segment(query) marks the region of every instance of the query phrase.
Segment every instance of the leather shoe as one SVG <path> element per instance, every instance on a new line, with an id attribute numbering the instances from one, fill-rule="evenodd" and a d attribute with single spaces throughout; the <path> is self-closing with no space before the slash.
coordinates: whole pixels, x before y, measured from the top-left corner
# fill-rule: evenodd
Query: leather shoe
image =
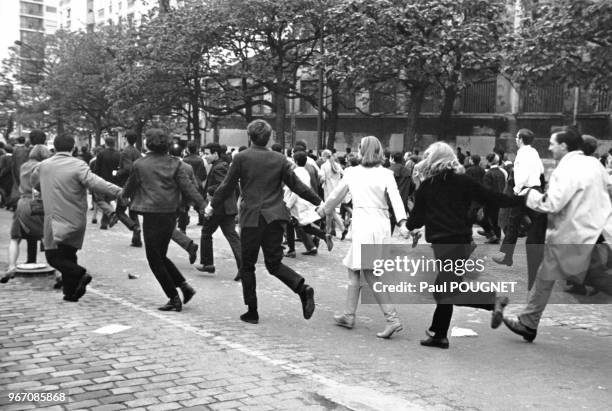
<path id="1" fill-rule="evenodd" d="M 215 273 L 215 269 L 216 270 L 214 265 L 199 265 L 195 267 L 196 269 L 197 270 L 202 272 Z"/>
<path id="2" fill-rule="evenodd" d="M 492 259 L 495 262 L 502 265 L 512 266 L 513 264 L 513 258 L 507 254 L 503 254 L 503 256 L 493 256 Z"/>
<path id="3" fill-rule="evenodd" d="M 341 238 L 339 239 L 343 240 L 345 239 L 348 232 L 348 229 L 345 229 L 342 231 Z"/>
<path id="4" fill-rule="evenodd" d="M 503 320 L 504 324 L 513 332 L 517 334 L 522 336 L 527 342 L 531 342 L 535 339 L 537 334 L 537 330 L 527 327 L 521 323 L 517 317 L 513 318 L 504 317 Z"/>
<path id="5" fill-rule="evenodd" d="M 196 291 L 191 285 L 186 282 L 185 282 L 179 286 L 183 294 L 183 304 L 185 304 L 189 302 L 196 293 Z"/>
<path id="6" fill-rule="evenodd" d="M 249 323 L 254 324 L 258 324 L 259 318 L 258 313 L 259 312 L 250 310 L 240 316 L 240 320 Z"/>
<path id="7" fill-rule="evenodd" d="M 296 252 L 294 251 L 288 251 L 288 252 L 284 254 L 284 257 L 292 258 L 296 258 Z"/>
<path id="8" fill-rule="evenodd" d="M 68 296 L 70 295 L 64 295 L 63 300 L 69 302 L 78 302 L 78 298 L 75 298 L 74 295 Z"/>
<path id="9" fill-rule="evenodd" d="M 119 219 L 116 213 L 112 213 L 109 217 L 109 220 L 108 227 L 111 228 L 118 223 Z"/>
<path id="10" fill-rule="evenodd" d="M 237 282 L 242 280 L 241 273 L 239 270 L 233 280 Z"/>
<path id="11" fill-rule="evenodd" d="M 503 315 L 505 307 L 508 305 L 509 301 L 508 297 L 496 297 L 495 305 L 494 309 L 492 313 L 491 322 L 491 328 L 496 329 L 500 326 L 503 320 Z"/>
<path id="12" fill-rule="evenodd" d="M 317 248 L 313 248 L 313 249 L 300 253 L 303 255 L 312 256 L 317 255 L 318 251 Z"/>
<path id="13" fill-rule="evenodd" d="M 443 349 L 448 349 L 449 347 L 449 342 L 447 338 L 442 338 L 430 337 L 428 338 L 420 341 L 420 345 L 430 347 L 435 347 Z"/>
<path id="14" fill-rule="evenodd" d="M 197 258 L 198 245 L 194 243 L 193 243 L 189 245 L 187 250 L 189 254 L 189 260 L 190 264 L 194 264 Z"/>
<path id="15" fill-rule="evenodd" d="M 8 270 L 2 278 L 0 278 L 0 283 L 6 283 L 11 279 L 15 277 L 15 270 Z"/>
<path id="16" fill-rule="evenodd" d="M 325 242 L 327 246 L 328 251 L 332 251 L 334 245 L 333 242 L 331 234 L 326 234 L 325 237 Z"/>
<path id="17" fill-rule="evenodd" d="M 308 285 L 304 285 L 303 291 L 299 293 L 300 299 L 302 304 L 303 312 L 303 317 L 306 319 L 310 319 L 312 316 L 315 309 L 314 292 L 313 288 Z"/>
<path id="18" fill-rule="evenodd" d="M 78 300 L 80 298 L 85 294 L 86 290 L 86 286 L 90 283 L 92 279 L 91 275 L 85 273 L 80 279 L 78 283 L 74 293 L 74 297 Z"/>
<path id="19" fill-rule="evenodd" d="M 158 310 L 163 311 L 171 311 L 173 310 L 179 312 L 182 310 L 182 304 L 179 296 L 177 295 L 169 300 L 165 305 L 158 308 Z"/>

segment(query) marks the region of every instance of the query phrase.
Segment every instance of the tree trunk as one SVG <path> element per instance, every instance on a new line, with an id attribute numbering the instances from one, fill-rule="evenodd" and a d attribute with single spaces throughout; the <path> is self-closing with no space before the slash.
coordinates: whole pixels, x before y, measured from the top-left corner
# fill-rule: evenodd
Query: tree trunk
<path id="1" fill-rule="evenodd" d="M 140 119 L 136 122 L 136 126 L 135 131 L 137 134 L 137 138 L 136 145 L 139 150 L 142 150 L 143 142 L 143 132 L 147 121 L 144 119 Z"/>
<path id="2" fill-rule="evenodd" d="M 408 104 L 406 123 L 403 138 L 403 149 L 406 151 L 410 150 L 411 152 L 415 148 L 418 130 L 419 116 L 424 99 L 427 86 L 425 85 L 420 85 L 416 87 L 411 87 L 411 93 Z"/>
<path id="3" fill-rule="evenodd" d="M 101 142 L 101 133 L 102 131 L 100 127 L 98 126 L 96 126 L 94 132 L 95 130 L 95 146 L 100 146 Z"/>
<path id="4" fill-rule="evenodd" d="M 253 122 L 253 115 L 252 98 L 248 92 L 248 83 L 247 78 L 243 77 L 241 81 L 242 85 L 242 92 L 244 97 L 245 105 L 245 119 L 248 125 L 252 120 Z"/>
<path id="5" fill-rule="evenodd" d="M 285 94 L 280 91 L 275 91 L 275 125 L 276 141 L 280 144 L 285 148 L 285 121 L 286 109 Z"/>
<path id="6" fill-rule="evenodd" d="M 336 83 L 328 81 L 328 85 L 331 91 L 331 109 L 329 114 L 327 118 L 328 132 L 328 137 L 326 143 L 326 148 L 332 150 L 335 144 L 335 136 L 337 129 L 338 119 L 340 100 L 340 94 Z"/>
<path id="7" fill-rule="evenodd" d="M 456 87 L 453 85 L 444 89 L 444 99 L 440 114 L 439 121 L 438 140 L 446 140 L 451 129 L 451 121 L 450 121 L 453 109 L 454 103 L 458 93 Z"/>
<path id="8" fill-rule="evenodd" d="M 192 98 L 192 120 L 193 128 L 194 140 L 199 147 L 201 145 L 201 141 L 200 118 L 199 114 L 200 107 L 199 103 L 202 91 L 200 82 L 199 77 L 196 76 L 194 82 L 194 92 Z"/>
<path id="9" fill-rule="evenodd" d="M 191 117 L 192 119 L 191 112 L 191 105 L 190 105 L 188 110 L 187 111 L 187 122 L 186 129 L 188 140 L 191 140 L 192 136 L 192 128 Z"/>

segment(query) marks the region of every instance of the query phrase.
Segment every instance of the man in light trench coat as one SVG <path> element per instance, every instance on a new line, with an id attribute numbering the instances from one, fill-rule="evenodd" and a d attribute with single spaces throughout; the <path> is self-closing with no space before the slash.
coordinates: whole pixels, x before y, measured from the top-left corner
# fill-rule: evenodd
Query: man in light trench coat
<path id="1" fill-rule="evenodd" d="M 605 170 L 595 158 L 584 155 L 582 151 L 582 138 L 574 127 L 565 127 L 562 131 L 552 134 L 549 148 L 558 164 L 551 176 L 548 189 L 544 194 L 532 189 L 526 189 L 527 195 L 526 205 L 530 208 L 548 215 L 548 219 L 543 260 L 537 272 L 534 287 L 530 290 L 527 306 L 517 318 L 504 318 L 504 322 L 509 329 L 530 342 L 535 339 L 539 322 L 549 299 L 556 280 L 570 279 L 582 283 L 587 275 L 596 243 L 605 241 L 610 244 L 612 229 L 612 205 L 610 197 L 610 180 Z M 590 285 L 609 293 L 610 281 L 604 276 L 597 276 Z"/>
<path id="2" fill-rule="evenodd" d="M 33 188 L 38 186 L 43 201 L 44 215 L 43 243 L 48 263 L 62 273 L 64 301 L 75 302 L 85 294 L 86 287 L 93 277 L 81 266 L 77 263 L 77 250 L 82 248 L 87 220 L 87 189 L 100 194 L 117 198 L 121 192 L 121 188 L 95 175 L 85 162 L 71 155 L 75 142 L 74 138 L 68 135 L 58 135 L 54 141 L 56 154 L 41 163 L 31 178 Z"/>

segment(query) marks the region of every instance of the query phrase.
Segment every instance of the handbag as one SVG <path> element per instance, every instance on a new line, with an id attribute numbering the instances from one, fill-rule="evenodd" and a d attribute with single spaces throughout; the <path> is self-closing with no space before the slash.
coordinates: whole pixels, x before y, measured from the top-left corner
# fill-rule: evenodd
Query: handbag
<path id="1" fill-rule="evenodd" d="M 31 215 L 34 216 L 43 216 L 44 214 L 44 209 L 42 199 L 38 198 L 33 198 L 30 203 L 30 207 Z"/>

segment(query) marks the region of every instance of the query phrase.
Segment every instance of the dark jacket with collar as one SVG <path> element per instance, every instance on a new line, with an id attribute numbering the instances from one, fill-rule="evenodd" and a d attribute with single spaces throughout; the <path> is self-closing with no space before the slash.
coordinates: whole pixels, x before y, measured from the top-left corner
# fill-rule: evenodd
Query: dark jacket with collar
<path id="1" fill-rule="evenodd" d="M 184 162 L 188 164 L 192 167 L 198 188 L 201 189 L 202 187 L 202 183 L 207 179 L 207 173 L 206 168 L 204 162 L 202 158 L 196 154 L 191 154 L 182 159 Z"/>
<path id="2" fill-rule="evenodd" d="M 289 221 L 290 216 L 283 200 L 283 183 L 299 196 L 316 205 L 321 204 L 321 199 L 295 175 L 292 169 L 292 165 L 284 155 L 255 145 L 239 153 L 234 157 L 226 177 L 216 191 L 210 204 L 215 209 L 222 207 L 225 200 L 233 194 L 239 182 L 240 184 L 242 198 L 240 206 L 240 227 L 258 227 L 261 215 L 267 224 L 276 221 Z"/>
<path id="3" fill-rule="evenodd" d="M 134 162 L 131 173 L 124 188 L 124 196 L 131 199 L 130 210 L 142 213 L 175 213 L 181 204 L 181 196 L 195 203 L 200 209 L 204 209 L 204 199 L 198 191 L 189 176 L 189 165 L 184 163 L 179 159 L 166 154 L 148 153 L 144 157 Z"/>
<path id="4" fill-rule="evenodd" d="M 129 176 L 133 166 L 134 162 L 142 157 L 141 151 L 132 145 L 128 145 L 120 154 L 119 169 L 116 176 L 117 184 L 122 185 L 126 182 Z"/>
<path id="5" fill-rule="evenodd" d="M 472 202 L 476 201 L 487 206 L 512 207 L 524 204 L 524 197 L 513 197 L 488 190 L 484 186 L 465 174 L 457 174 L 451 171 L 445 171 L 422 182 L 415 194 L 415 205 L 407 220 L 407 228 L 411 230 L 425 225 L 426 240 L 431 243 L 444 243 L 450 238 L 456 239 L 460 238 L 469 243 L 472 236 L 472 222 L 468 217 L 468 211 Z"/>
<path id="6" fill-rule="evenodd" d="M 115 176 L 113 176 L 113 171 L 118 170 L 120 161 L 120 153 L 113 148 L 106 148 L 97 155 L 96 159 L 95 168 L 94 172 L 101 177 L 107 181 L 111 182 L 115 182 Z"/>
<path id="7" fill-rule="evenodd" d="M 219 158 L 213 162 L 208 174 L 204 188 L 205 194 L 209 196 L 213 197 L 218 188 L 225 178 L 228 172 L 228 164 L 223 159 Z M 236 196 L 235 194 L 236 190 L 233 190 L 226 198 L 223 202 L 221 207 L 214 208 L 214 214 L 234 215 L 238 213 Z"/>

